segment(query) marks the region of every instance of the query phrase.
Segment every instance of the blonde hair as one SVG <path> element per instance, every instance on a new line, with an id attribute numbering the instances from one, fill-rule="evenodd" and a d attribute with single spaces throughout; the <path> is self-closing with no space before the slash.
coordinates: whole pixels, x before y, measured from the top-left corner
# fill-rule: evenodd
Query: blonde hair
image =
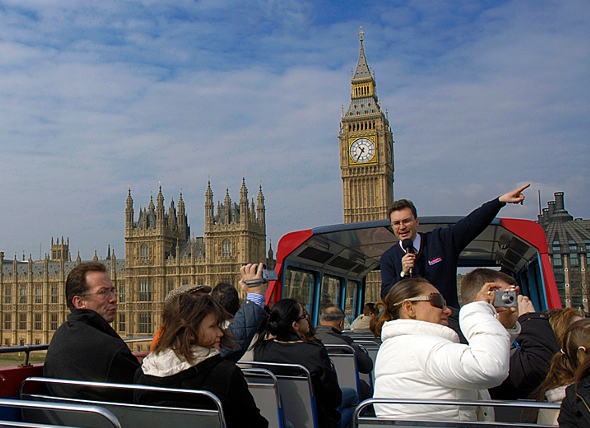
<path id="1" fill-rule="evenodd" d="M 590 319 L 585 319 L 573 323 L 568 327 L 562 337 L 562 346 L 559 352 L 555 354 L 552 360 L 549 372 L 543 382 L 533 394 L 537 401 L 546 401 L 546 392 L 555 388 L 577 382 L 587 376 L 590 372 L 590 360 L 587 350 L 590 350 Z"/>

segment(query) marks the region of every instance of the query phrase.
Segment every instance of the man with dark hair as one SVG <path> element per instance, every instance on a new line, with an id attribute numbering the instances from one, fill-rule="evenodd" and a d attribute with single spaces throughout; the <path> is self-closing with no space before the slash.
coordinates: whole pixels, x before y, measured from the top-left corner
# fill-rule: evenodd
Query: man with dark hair
<path id="1" fill-rule="evenodd" d="M 517 346 L 511 350 L 509 375 L 501 385 L 490 390 L 491 396 L 496 399 L 503 399 L 512 400 L 530 398 L 530 394 L 542 383 L 549 371 L 552 358 L 560 350 L 547 314 L 542 312 L 536 312 L 529 298 L 525 296 L 518 296 L 518 311 L 509 312 L 505 311 L 498 314 L 498 318 L 506 328 L 513 324 L 515 328 L 507 330 L 513 335 Z M 473 300 L 474 296 L 474 290 L 486 283 L 494 282 L 500 285 L 500 290 L 505 290 L 512 286 L 516 285 L 516 281 L 510 276 L 498 271 L 481 268 L 472 271 L 465 276 L 461 284 L 462 300 L 464 304 Z"/>
<path id="2" fill-rule="evenodd" d="M 132 383 L 135 372 L 140 366 L 137 359 L 110 324 L 115 319 L 117 298 L 116 291 L 104 265 L 97 262 L 82 263 L 72 270 L 66 279 L 66 301 L 71 312 L 67 320 L 56 331 L 49 346 L 43 370 L 45 377 L 64 379 L 116 383 Z M 73 386 L 62 386 L 55 384 L 48 384 L 51 393 L 58 396 L 84 399 L 132 402 L 132 392 L 111 390 L 107 391 Z"/>
<path id="3" fill-rule="evenodd" d="M 358 369 L 360 373 L 370 373 L 373 368 L 373 362 L 370 356 L 358 345 L 353 342 L 352 338 L 343 333 L 343 328 L 345 315 L 341 308 L 335 307 L 328 307 L 321 312 L 320 319 L 320 325 L 317 326 L 315 336 L 320 339 L 325 344 L 343 344 L 351 346 L 354 350 Z M 371 397 L 372 393 L 370 386 L 361 379 L 361 399 L 365 399 Z"/>
<path id="4" fill-rule="evenodd" d="M 376 311 L 375 310 L 375 303 L 365 303 L 363 310 L 363 314 L 356 318 L 351 325 L 350 329 L 354 331 L 363 330 L 369 330 L 371 321 L 375 315 Z"/>
<path id="5" fill-rule="evenodd" d="M 419 222 L 416 209 L 412 202 L 407 200 L 399 200 L 394 202 L 389 210 L 391 225 L 398 242 L 385 252 L 381 258 L 381 275 L 382 279 L 381 296 L 383 299 L 392 287 L 404 277 L 415 276 L 423 277 L 433 284 L 445 298 L 449 306 L 455 308 L 459 306 L 457 291 L 456 275 L 458 258 L 463 249 L 485 229 L 495 217 L 501 208 L 508 203 L 521 203 L 524 199 L 523 190 L 527 188 L 529 184 L 505 194 L 483 205 L 455 224 L 445 228 L 438 228 L 424 234 L 416 232 Z M 412 241 L 413 249 L 407 252 L 402 243 L 408 239 Z"/>
<path id="6" fill-rule="evenodd" d="M 473 301 L 485 283 L 498 283 L 502 288 L 500 289 L 506 289 L 512 286 L 516 286 L 517 284 L 516 280 L 512 277 L 500 271 L 483 268 L 477 268 L 468 273 L 461 282 L 461 294 L 463 305 Z"/>
<path id="7" fill-rule="evenodd" d="M 240 307 L 239 298 L 237 290 L 233 285 L 226 283 L 220 283 L 212 290 L 211 295 L 216 301 L 222 305 L 227 312 L 231 314 L 232 319 L 238 311 Z"/>

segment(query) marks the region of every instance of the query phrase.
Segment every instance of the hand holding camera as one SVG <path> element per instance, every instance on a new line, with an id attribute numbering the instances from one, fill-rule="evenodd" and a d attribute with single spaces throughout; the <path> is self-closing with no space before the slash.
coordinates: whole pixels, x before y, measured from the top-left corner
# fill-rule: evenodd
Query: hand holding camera
<path id="1" fill-rule="evenodd" d="M 265 269 L 267 265 L 261 264 L 248 264 L 241 267 L 240 272 L 242 277 L 239 283 L 243 291 L 247 293 L 251 293 L 264 294 L 266 291 L 267 285 L 269 281 L 278 280 L 277 275 L 275 271 Z"/>

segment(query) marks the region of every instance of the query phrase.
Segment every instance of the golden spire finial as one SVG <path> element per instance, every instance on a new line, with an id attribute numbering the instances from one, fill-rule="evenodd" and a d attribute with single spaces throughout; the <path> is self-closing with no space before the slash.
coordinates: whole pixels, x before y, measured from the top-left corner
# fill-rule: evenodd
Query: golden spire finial
<path id="1" fill-rule="evenodd" d="M 362 26 L 360 26 L 360 30 L 359 34 L 361 43 L 363 41 L 363 37 L 364 33 L 362 30 Z"/>

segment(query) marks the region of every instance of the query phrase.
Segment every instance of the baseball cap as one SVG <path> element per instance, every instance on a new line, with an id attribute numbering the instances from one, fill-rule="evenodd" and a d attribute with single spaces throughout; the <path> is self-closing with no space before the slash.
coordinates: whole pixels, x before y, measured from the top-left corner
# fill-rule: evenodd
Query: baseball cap
<path id="1" fill-rule="evenodd" d="M 211 292 L 211 287 L 206 285 L 185 284 L 170 291 L 165 298 L 165 303 L 168 303 L 173 296 L 181 294 L 188 294 L 196 292 L 201 291 L 207 294 Z"/>

